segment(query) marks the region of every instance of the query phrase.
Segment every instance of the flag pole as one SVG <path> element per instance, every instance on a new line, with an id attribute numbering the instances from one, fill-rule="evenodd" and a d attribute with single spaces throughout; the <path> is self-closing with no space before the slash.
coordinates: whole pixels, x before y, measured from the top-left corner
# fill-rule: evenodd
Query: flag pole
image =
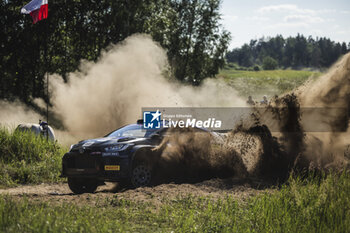
<path id="1" fill-rule="evenodd" d="M 48 25 L 48 21 L 46 18 L 45 23 L 45 36 L 46 34 L 45 41 L 45 55 L 44 57 L 46 65 L 46 70 L 47 68 L 46 75 L 46 90 L 47 94 L 46 109 L 46 120 L 47 124 L 46 131 L 46 138 L 48 141 L 49 135 L 49 72 L 49 66 L 48 49 L 48 33 L 49 29 Z"/>
<path id="2" fill-rule="evenodd" d="M 27 4 L 23 7 L 21 9 L 21 13 L 25 14 L 29 14 L 31 15 L 33 20 L 33 24 L 34 24 L 43 19 L 46 19 L 48 15 L 48 0 L 32 0 Z M 47 94 L 46 103 L 46 119 L 47 123 L 45 129 L 46 127 L 46 131 L 47 139 L 48 141 L 48 134 L 49 130 L 48 126 L 49 120 L 49 66 L 50 64 L 48 54 L 48 48 L 49 38 L 48 34 L 49 30 L 49 23 L 47 19 L 46 21 L 42 27 L 40 27 L 44 32 L 45 36 L 43 37 L 45 38 L 44 45 L 44 52 L 43 59 L 46 60 L 42 62 L 46 67 L 47 72 L 46 73 L 46 89 Z M 40 61 L 41 56 L 41 54 L 39 59 Z M 44 74 L 44 79 L 45 77 L 45 72 Z"/>

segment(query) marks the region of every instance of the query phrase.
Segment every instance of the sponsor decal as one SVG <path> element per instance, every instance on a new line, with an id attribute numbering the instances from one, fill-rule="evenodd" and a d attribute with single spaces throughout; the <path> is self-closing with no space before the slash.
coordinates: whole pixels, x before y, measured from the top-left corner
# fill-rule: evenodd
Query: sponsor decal
<path id="1" fill-rule="evenodd" d="M 101 152 L 91 152 L 91 155 L 97 155 L 101 154 Z"/>
<path id="2" fill-rule="evenodd" d="M 118 165 L 105 165 L 104 168 L 105 171 L 119 171 L 120 170 L 120 166 Z"/>
<path id="3" fill-rule="evenodd" d="M 101 156 L 117 156 L 120 154 L 117 152 L 106 152 L 101 154 L 103 155 Z"/>

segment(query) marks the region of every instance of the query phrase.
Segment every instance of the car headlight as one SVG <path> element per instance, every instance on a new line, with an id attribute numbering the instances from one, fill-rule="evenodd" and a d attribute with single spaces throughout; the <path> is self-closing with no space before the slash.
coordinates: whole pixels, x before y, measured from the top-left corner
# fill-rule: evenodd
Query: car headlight
<path id="1" fill-rule="evenodd" d="M 106 152 L 121 151 L 126 149 L 129 145 L 127 144 L 116 144 L 118 145 L 114 145 L 109 147 L 104 148 L 104 149 Z"/>
<path id="2" fill-rule="evenodd" d="M 69 152 L 71 151 L 74 145 L 73 143 L 70 147 Z"/>

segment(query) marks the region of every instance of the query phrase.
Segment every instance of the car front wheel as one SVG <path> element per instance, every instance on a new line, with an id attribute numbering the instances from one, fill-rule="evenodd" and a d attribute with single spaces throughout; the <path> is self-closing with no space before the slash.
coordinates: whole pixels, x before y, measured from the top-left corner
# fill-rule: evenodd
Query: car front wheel
<path id="1" fill-rule="evenodd" d="M 76 194 L 88 193 L 92 193 L 95 192 L 98 186 L 98 184 L 96 180 L 94 179 L 82 178 L 68 177 L 68 185 L 72 192 Z"/>
<path id="2" fill-rule="evenodd" d="M 151 184 L 152 180 L 152 171 L 151 166 L 150 166 L 145 163 L 140 163 L 140 164 L 135 165 L 132 171 L 131 183 L 135 188 L 144 186 L 148 186 Z"/>

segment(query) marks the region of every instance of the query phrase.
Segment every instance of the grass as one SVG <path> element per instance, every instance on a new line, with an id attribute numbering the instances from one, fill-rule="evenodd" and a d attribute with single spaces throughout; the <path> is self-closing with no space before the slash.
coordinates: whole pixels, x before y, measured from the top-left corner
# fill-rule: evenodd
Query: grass
<path id="1" fill-rule="evenodd" d="M 155 206 L 150 203 L 139 203 L 131 201 L 121 200 L 116 196 L 110 200 L 106 200 L 93 206 L 80 206 L 67 203 L 52 205 L 48 202 L 35 203 L 25 199 L 16 200 L 8 196 L 0 196 L 0 231 L 7 232 L 107 232 L 212 232 L 347 232 L 350 228 L 350 175 L 345 172 L 341 174 L 331 174 L 326 177 L 309 177 L 308 179 L 290 178 L 288 185 L 284 185 L 277 191 L 262 194 L 243 201 L 234 199 L 230 196 L 217 200 L 213 200 L 206 198 L 182 197 L 172 200 L 165 200 L 161 206 Z"/>
<path id="2" fill-rule="evenodd" d="M 223 69 L 218 76 L 223 78 L 229 85 L 234 87 L 238 91 L 241 96 L 247 97 L 250 95 L 257 99 L 261 99 L 263 95 L 267 95 L 268 97 L 272 97 L 274 95 L 279 95 L 286 92 L 290 91 L 303 84 L 309 78 L 318 78 L 321 74 L 320 72 L 316 72 L 299 70 L 286 70 L 252 71 L 243 71 L 231 69 Z"/>
<path id="3" fill-rule="evenodd" d="M 36 136 L 30 132 L 18 132 L 20 131 L 11 132 L 5 128 L 0 128 L 0 186 L 4 187 L 15 186 L 19 184 L 35 184 L 45 182 L 56 182 L 60 180 L 59 177 L 61 166 L 61 159 L 66 150 L 57 143 L 56 142 L 48 141 L 43 136 Z"/>

